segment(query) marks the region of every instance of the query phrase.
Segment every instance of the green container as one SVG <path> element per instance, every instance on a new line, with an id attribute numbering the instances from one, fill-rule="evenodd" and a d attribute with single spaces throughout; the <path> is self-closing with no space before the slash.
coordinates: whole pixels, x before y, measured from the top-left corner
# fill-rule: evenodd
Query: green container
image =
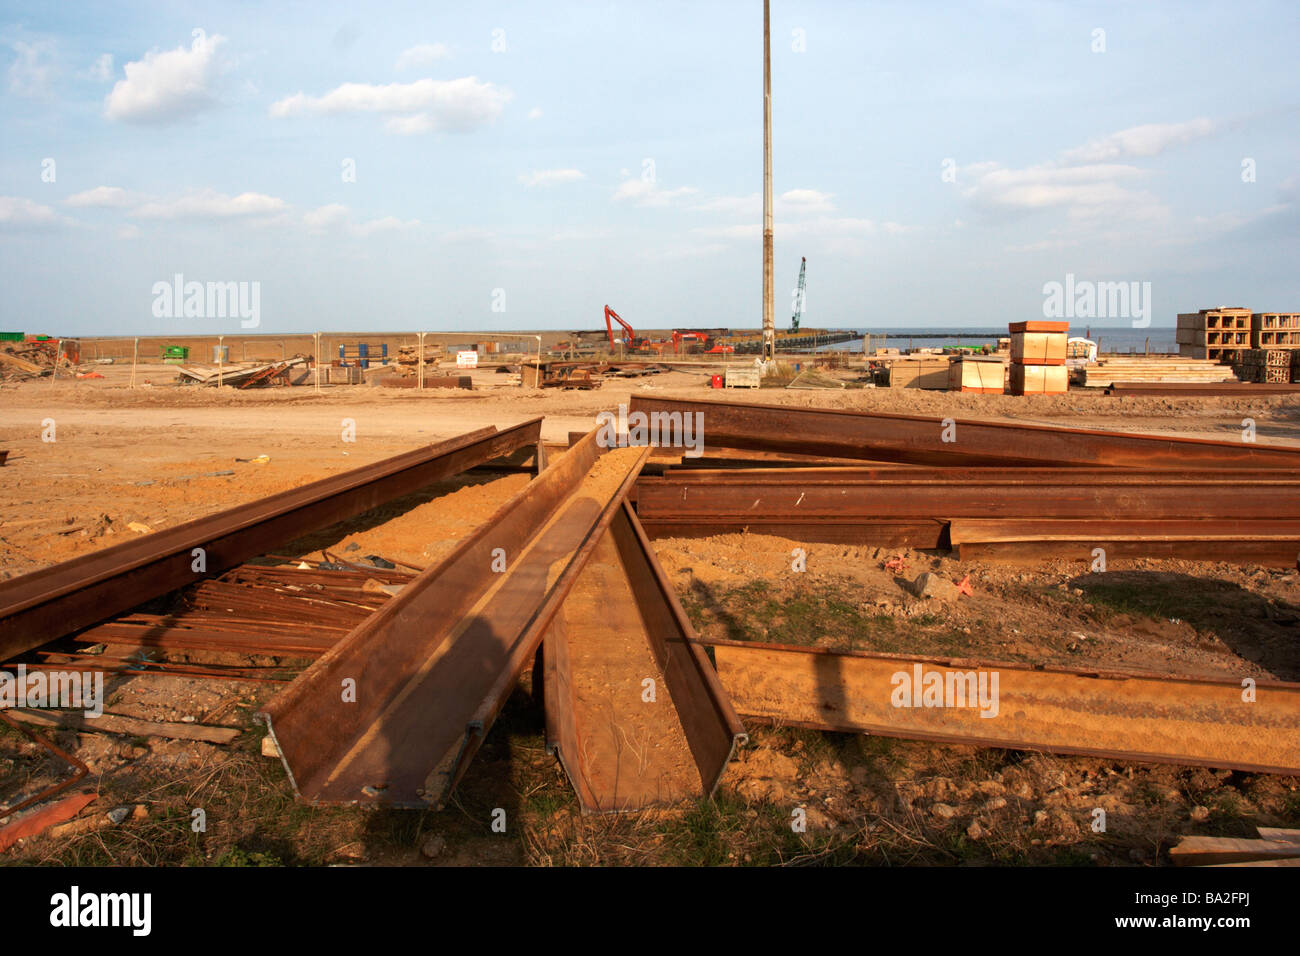
<path id="1" fill-rule="evenodd" d="M 0 341 L 14 341 L 21 342 L 25 340 L 25 333 L 21 332 L 0 332 Z"/>
<path id="2" fill-rule="evenodd" d="M 188 360 L 190 348 L 187 346 L 166 346 L 164 350 L 164 358 L 169 359 Z"/>

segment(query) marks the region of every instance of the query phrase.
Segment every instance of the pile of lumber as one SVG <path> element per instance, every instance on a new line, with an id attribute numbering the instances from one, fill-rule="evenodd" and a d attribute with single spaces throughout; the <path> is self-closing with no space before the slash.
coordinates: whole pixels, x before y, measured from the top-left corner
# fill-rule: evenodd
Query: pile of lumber
<path id="1" fill-rule="evenodd" d="M 1139 356 L 1115 356 L 1100 359 L 1096 362 L 1078 366 L 1075 371 L 1075 383 L 1088 387 L 1108 387 L 1117 382 L 1131 383 L 1207 383 L 1234 382 L 1238 380 L 1231 367 L 1210 360 L 1181 357 Z"/>
<path id="2" fill-rule="evenodd" d="M 890 374 L 889 383 L 890 388 L 915 388 L 941 390 L 947 390 L 949 386 L 949 369 L 950 359 L 942 355 L 915 355 L 893 359 L 887 362 Z"/>
<path id="3" fill-rule="evenodd" d="M 1271 827 L 1257 827 L 1259 839 L 1201 836 L 1183 836 L 1177 846 L 1170 849 L 1170 859 L 1178 866 L 1300 866 L 1300 829 L 1287 829 Z"/>
<path id="4" fill-rule="evenodd" d="M 296 357 L 285 361 L 265 364 L 243 365 L 220 368 L 208 366 L 203 367 L 186 365 L 178 366 L 177 384 L 212 386 L 232 386 L 240 389 L 290 384 L 289 370 L 308 361 L 302 357 Z"/>
<path id="5" fill-rule="evenodd" d="M 73 368 L 74 364 L 67 355 L 62 353 L 56 341 L 41 341 L 39 342 L 9 343 L 0 348 L 0 379 L 20 381 L 50 375 L 56 367 L 63 368 Z"/>

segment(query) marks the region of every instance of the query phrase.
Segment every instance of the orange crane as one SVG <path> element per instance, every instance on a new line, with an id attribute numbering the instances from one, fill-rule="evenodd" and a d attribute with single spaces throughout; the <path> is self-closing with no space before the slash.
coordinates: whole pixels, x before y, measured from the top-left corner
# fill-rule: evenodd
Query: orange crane
<path id="1" fill-rule="evenodd" d="M 628 351 L 634 349 L 637 344 L 634 329 L 613 310 L 606 304 L 604 308 L 604 316 L 607 327 L 608 336 L 611 349 L 616 345 L 611 320 L 616 321 L 624 331 L 623 342 Z"/>

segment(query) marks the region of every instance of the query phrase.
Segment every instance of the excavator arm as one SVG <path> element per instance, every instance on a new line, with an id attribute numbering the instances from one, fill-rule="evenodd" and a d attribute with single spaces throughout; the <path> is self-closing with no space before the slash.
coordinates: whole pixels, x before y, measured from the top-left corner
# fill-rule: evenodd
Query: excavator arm
<path id="1" fill-rule="evenodd" d="M 608 336 L 611 349 L 615 347 L 615 341 L 612 322 L 617 322 L 621 327 L 624 333 L 623 339 L 625 346 L 629 349 L 633 348 L 636 342 L 634 329 L 613 310 L 605 304 L 604 313 Z"/>

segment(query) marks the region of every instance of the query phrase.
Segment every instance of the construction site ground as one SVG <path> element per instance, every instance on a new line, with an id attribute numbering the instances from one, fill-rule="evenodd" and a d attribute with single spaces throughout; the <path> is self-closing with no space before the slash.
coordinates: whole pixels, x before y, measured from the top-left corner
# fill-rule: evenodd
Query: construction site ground
<path id="1" fill-rule="evenodd" d="M 153 720 L 236 726 L 245 731 L 230 746 L 64 729 L 55 738 L 89 766 L 101 807 L 145 806 L 120 824 L 27 840 L 6 853 L 9 862 L 105 864 L 594 864 L 1005 863 L 1161 865 L 1182 833 L 1253 837 L 1255 825 L 1300 827 L 1300 781 L 1289 777 L 934 744 L 869 736 L 755 726 L 714 800 L 667 810 L 584 817 L 562 771 L 544 749 L 543 714 L 525 678 L 445 812 L 314 808 L 295 802 L 281 762 L 261 754 L 263 730 L 251 716 L 283 684 L 167 676 L 111 676 L 107 712 Z M 656 540 L 657 552 L 700 636 L 1153 672 L 1300 680 L 1300 577 L 1293 571 L 1185 561 L 1113 561 L 1104 576 L 1066 562 L 1026 568 L 960 562 L 934 553 L 810 543 L 756 535 Z M 570 431 L 590 431 L 597 415 L 640 393 L 708 399 L 705 372 L 677 371 L 582 392 L 496 387 L 506 376 L 478 370 L 475 391 L 412 391 L 363 386 L 249 390 L 172 387 L 174 368 L 141 366 L 135 389 L 125 389 L 118 366 L 104 379 L 0 386 L 0 448 L 11 452 L 0 474 L 0 576 L 7 578 L 486 425 L 504 426 L 544 414 L 543 437 L 559 453 Z M 866 388 L 808 391 L 764 389 L 727 391 L 727 400 L 1004 420 L 1236 440 L 1251 418 L 1261 442 L 1300 445 L 1300 398 L 1113 398 L 1090 392 L 1034 398 Z M 378 555 L 422 567 L 431 563 L 529 481 L 527 474 L 475 474 L 448 481 L 300 542 L 284 552 L 299 557 Z M 53 782 L 68 771 L 25 738 L 0 727 L 0 788 L 6 794 Z M 969 573 L 972 594 L 913 598 L 904 585 L 925 570 L 954 583 Z M 794 548 L 807 552 L 807 572 L 792 571 Z M 791 816 L 802 807 L 808 832 L 792 832 Z M 1092 830 L 1095 808 L 1106 810 L 1106 832 Z M 206 832 L 189 825 L 195 808 L 205 810 Z M 505 810 L 506 832 L 491 828 L 496 809 Z M 195 652 L 195 660 L 250 662 Z"/>

